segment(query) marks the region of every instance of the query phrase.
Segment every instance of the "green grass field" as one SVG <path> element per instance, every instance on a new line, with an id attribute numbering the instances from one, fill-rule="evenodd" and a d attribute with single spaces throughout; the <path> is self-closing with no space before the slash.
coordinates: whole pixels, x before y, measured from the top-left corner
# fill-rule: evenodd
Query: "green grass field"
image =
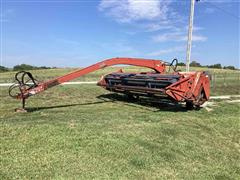
<path id="1" fill-rule="evenodd" d="M 214 106 L 209 107 L 213 110 L 208 112 L 204 107 L 198 111 L 186 111 L 183 105 L 176 105 L 163 102 L 152 102 L 146 99 L 142 99 L 137 102 L 129 102 L 125 96 L 110 93 L 101 88 L 94 85 L 70 85 L 55 87 L 28 99 L 27 104 L 29 113 L 15 113 L 14 109 L 20 106 L 20 102 L 7 96 L 7 87 L 0 87 L 0 110 L 1 154 L 0 179 L 125 179 L 240 179 L 240 107 L 239 103 L 228 101 L 214 101 Z M 47 70 L 40 78 L 56 76 L 71 70 Z M 101 74 L 108 70 L 104 70 L 90 75 L 81 80 L 93 80 Z M 0 79 L 10 79 L 11 73 L 0 73 Z M 232 86 L 239 88 L 239 82 L 233 77 Z M 225 87 L 222 79 L 218 78 L 219 86 Z M 214 93 L 218 95 L 225 90 L 221 88 Z M 229 91 L 224 94 L 232 93 Z"/>
<path id="2" fill-rule="evenodd" d="M 79 81 L 79 80 L 83 81 L 87 81 L 98 80 L 101 76 L 111 72 L 113 72 L 117 70 L 122 68 L 124 71 L 129 72 L 134 72 L 149 71 L 149 69 L 141 67 L 127 66 L 123 67 L 119 66 L 116 66 L 112 67 L 108 67 L 94 72 L 74 80 L 75 81 Z M 31 70 L 30 72 L 38 79 L 44 80 L 49 79 L 63 75 L 67 73 L 72 72 L 79 69 L 80 68 L 64 68 L 60 69 L 55 69 Z M 215 74 L 219 75 L 232 74 L 240 75 L 240 71 L 238 70 L 217 69 L 205 68 L 193 67 L 192 66 L 191 71 L 207 71 L 211 73 L 209 74 Z M 9 71 L 11 72 L 0 73 L 0 83 L 4 83 L 12 81 L 16 72 L 17 71 Z M 184 71 L 186 67 L 178 67 L 178 70 Z M 168 66 L 167 69 L 168 71 Z"/>
<path id="3" fill-rule="evenodd" d="M 221 95 L 240 94 L 240 71 L 238 70 L 213 69 L 205 68 L 191 68 L 192 71 L 207 71 L 212 75 L 211 88 L 211 94 L 214 95 Z M 98 81 L 102 75 L 104 75 L 108 73 L 117 71 L 118 69 L 123 68 L 124 71 L 129 72 L 137 72 L 148 71 L 150 70 L 146 68 L 136 67 L 111 67 L 103 69 L 97 71 L 81 77 L 74 80 L 72 81 Z M 67 73 L 72 72 L 79 69 L 65 68 L 67 69 L 56 69 L 40 70 L 36 70 L 30 71 L 34 76 L 37 79 L 41 81 L 45 81 L 51 79 L 64 75 Z M 8 83 L 13 82 L 14 78 L 14 76 L 16 72 L 8 72 L 4 73 L 0 73 L 0 83 Z M 179 67 L 178 70 L 180 70 L 184 71 L 186 69 L 183 67 Z"/>

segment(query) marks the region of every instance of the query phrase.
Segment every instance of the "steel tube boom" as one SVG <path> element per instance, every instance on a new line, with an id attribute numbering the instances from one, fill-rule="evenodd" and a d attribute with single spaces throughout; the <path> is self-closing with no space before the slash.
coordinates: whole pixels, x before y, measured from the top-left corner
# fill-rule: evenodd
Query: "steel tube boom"
<path id="1" fill-rule="evenodd" d="M 28 97 L 39 93 L 47 89 L 63 83 L 66 82 L 70 81 L 95 71 L 109 66 L 118 65 L 131 65 L 135 66 L 146 67 L 154 70 L 158 73 L 164 73 L 165 71 L 165 65 L 162 61 L 149 59 L 129 58 L 112 58 L 97 63 L 93 65 L 87 67 L 68 74 L 46 82 L 40 83 L 36 86 L 36 87 L 25 90 L 27 89 L 22 89 L 21 93 L 20 93 L 15 97 L 18 99 L 24 99 L 28 98 Z"/>

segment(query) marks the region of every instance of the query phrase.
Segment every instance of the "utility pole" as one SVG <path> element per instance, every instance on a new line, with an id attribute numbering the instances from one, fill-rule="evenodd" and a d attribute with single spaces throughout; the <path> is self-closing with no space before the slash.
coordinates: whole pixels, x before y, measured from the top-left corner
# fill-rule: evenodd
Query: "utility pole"
<path id="1" fill-rule="evenodd" d="M 189 21 L 188 37 L 187 46 L 186 62 L 186 72 L 189 72 L 189 68 L 191 57 L 192 40 L 193 29 L 193 25 L 194 13 L 195 1 L 201 1 L 199 0 L 191 0 L 191 7 Z"/>
<path id="2" fill-rule="evenodd" d="M 3 66 L 3 22 L 4 24 L 3 19 L 3 2 L 4 1 L 0 0 L 0 66 Z"/>

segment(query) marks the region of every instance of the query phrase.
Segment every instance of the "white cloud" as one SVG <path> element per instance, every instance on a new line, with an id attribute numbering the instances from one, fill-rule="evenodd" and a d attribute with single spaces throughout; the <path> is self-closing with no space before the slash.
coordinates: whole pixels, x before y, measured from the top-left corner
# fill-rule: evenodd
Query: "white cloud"
<path id="1" fill-rule="evenodd" d="M 170 33 L 166 33 L 162 34 L 152 37 L 152 39 L 156 42 L 163 42 L 174 41 L 176 42 L 187 41 L 188 38 L 187 35 L 180 32 L 172 32 Z M 203 42 L 207 40 L 207 37 L 200 35 L 193 35 L 192 40 L 195 41 L 199 41 Z"/>
<path id="2" fill-rule="evenodd" d="M 159 56 L 167 54 L 172 54 L 174 52 L 182 52 L 186 50 L 186 47 L 184 46 L 176 46 L 176 47 L 165 49 L 157 51 L 152 52 L 146 55 L 154 57 L 156 56 Z"/>
<path id="3" fill-rule="evenodd" d="M 151 32 L 165 30 L 171 30 L 176 29 L 176 27 L 172 25 L 171 24 L 169 21 L 162 21 L 164 22 L 155 23 L 157 22 L 151 23 L 150 23 L 143 25 L 147 32 Z"/>
<path id="4" fill-rule="evenodd" d="M 166 33 L 162 34 L 152 37 L 152 39 L 156 42 L 160 42 L 173 41 L 177 41 L 175 40 L 179 41 L 182 37 L 182 35 L 180 33 L 176 32 L 172 33 Z"/>
<path id="5" fill-rule="evenodd" d="M 125 23 L 129 23 L 134 21 L 147 20 L 153 20 L 157 18 L 162 20 L 167 19 L 168 14 L 169 10 L 169 5 L 171 1 L 157 0 L 106 0 L 102 0 L 99 6 L 99 10 L 104 12 L 108 15 L 114 18 L 116 21 Z"/>
<path id="6" fill-rule="evenodd" d="M 188 27 L 186 26 L 187 22 L 183 21 L 183 16 L 174 10 L 173 9 L 172 4 L 173 0 L 101 0 L 98 8 L 102 12 L 116 21 L 122 23 L 126 23 L 134 25 L 138 31 L 142 30 L 149 33 L 160 31 L 164 33 L 152 37 L 153 41 L 158 42 L 165 42 L 169 41 L 178 42 L 182 42 L 187 41 L 187 31 Z M 204 42 L 208 38 L 202 35 L 197 35 L 193 34 L 193 41 Z M 194 26 L 194 32 L 198 32 L 204 28 L 198 27 Z M 189 18 L 184 17 L 185 20 Z"/>
<path id="7" fill-rule="evenodd" d="M 207 41 L 207 37 L 202 35 L 193 35 L 192 40 L 195 41 L 199 41 L 203 42 Z M 184 40 L 187 40 L 187 36 L 186 39 Z"/>
<path id="8" fill-rule="evenodd" d="M 199 31 L 204 30 L 204 28 L 199 26 L 194 25 L 193 28 L 193 32 L 195 32 Z M 187 32 L 189 27 L 187 24 L 185 27 L 185 29 L 181 29 L 179 28 L 180 31 L 184 31 L 183 30 Z"/>

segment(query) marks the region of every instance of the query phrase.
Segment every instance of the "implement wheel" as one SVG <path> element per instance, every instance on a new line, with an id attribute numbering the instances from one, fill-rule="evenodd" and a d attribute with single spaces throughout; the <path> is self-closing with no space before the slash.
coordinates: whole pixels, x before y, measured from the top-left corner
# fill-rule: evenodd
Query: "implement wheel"
<path id="1" fill-rule="evenodd" d="M 194 109 L 194 105 L 193 102 L 189 101 L 187 101 L 186 104 L 186 109 L 189 110 L 190 110 Z"/>
<path id="2" fill-rule="evenodd" d="M 127 97 L 129 101 L 135 101 L 139 99 L 139 96 L 131 94 L 127 94 Z"/>

